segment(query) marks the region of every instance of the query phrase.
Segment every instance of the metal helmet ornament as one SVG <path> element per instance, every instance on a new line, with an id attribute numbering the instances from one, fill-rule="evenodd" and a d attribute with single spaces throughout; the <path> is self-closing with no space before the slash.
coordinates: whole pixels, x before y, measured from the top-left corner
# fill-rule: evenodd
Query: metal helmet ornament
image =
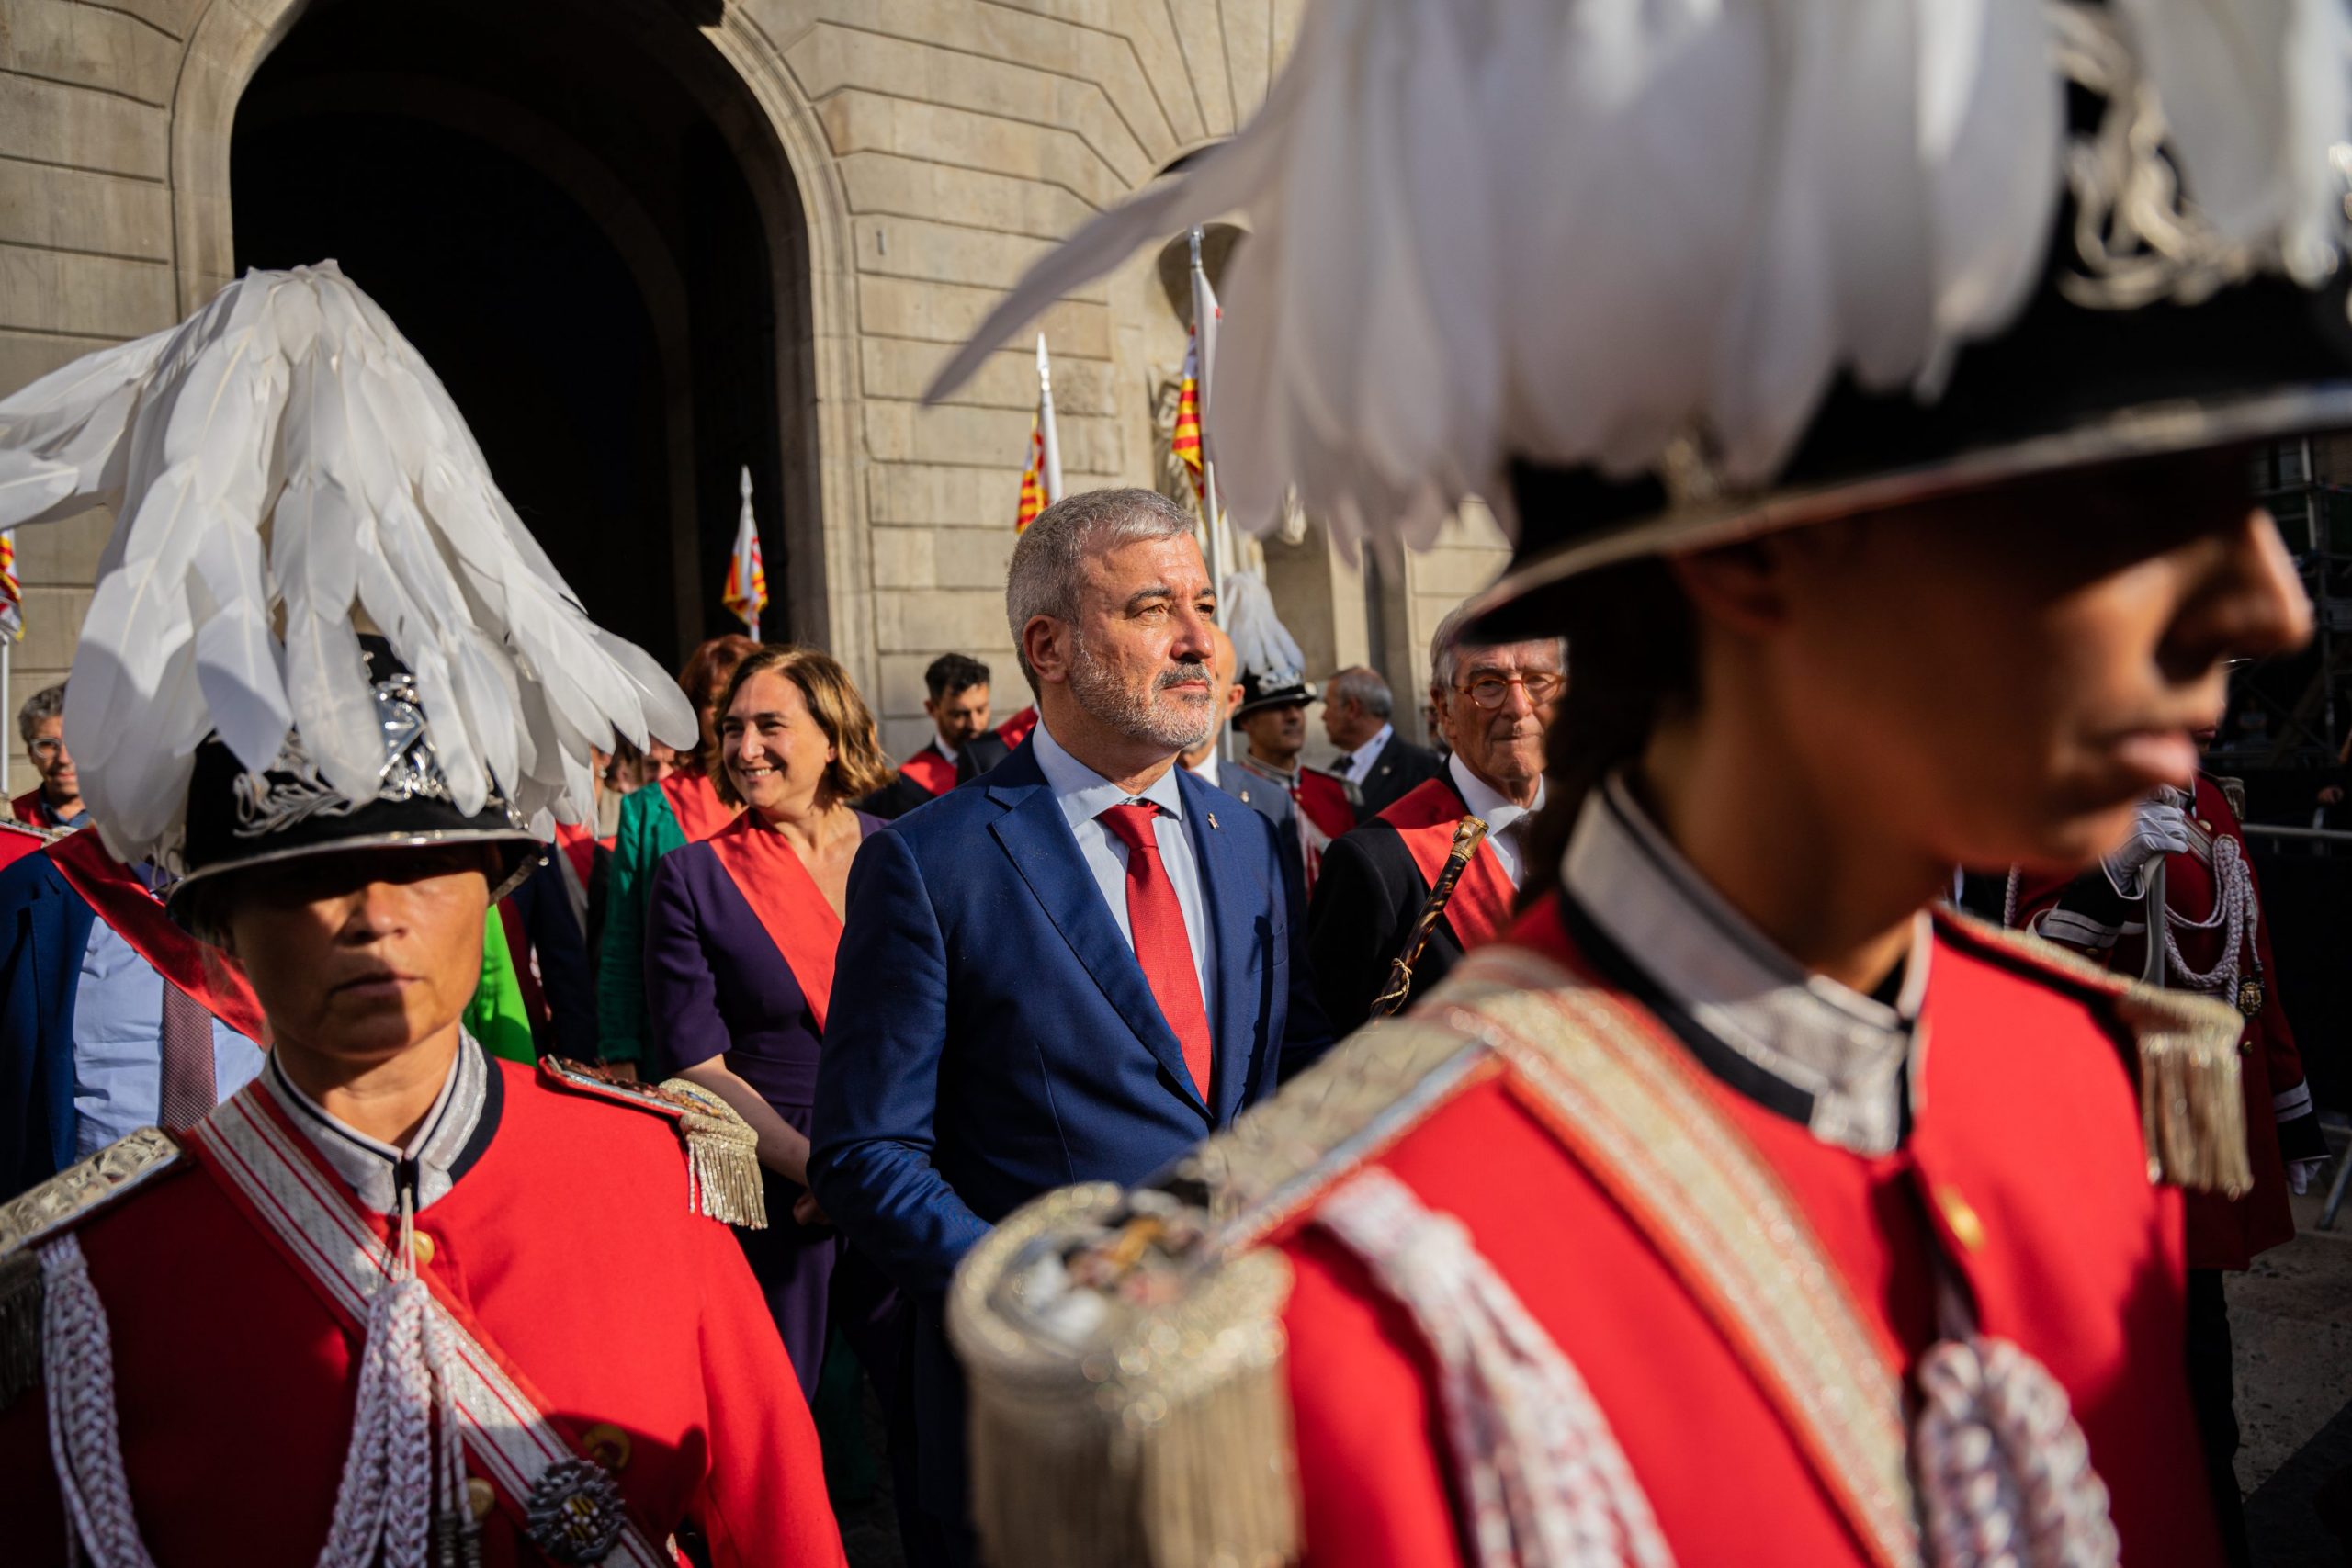
<path id="1" fill-rule="evenodd" d="M 1315 0 L 1290 60 L 1251 125 L 1166 184 L 1092 220 L 1033 269 L 933 385 L 942 396 L 1025 319 L 1151 240 L 1237 210 L 1249 231 L 1230 262 L 1211 430 L 1225 501 L 1247 525 L 1271 526 L 1287 486 L 1342 539 L 1428 544 L 1464 496 L 1487 498 L 1516 538 L 1512 566 L 1483 600 L 1488 636 L 1544 630 L 1545 589 L 1610 562 L 2084 468 L 2352 425 L 2345 170 L 2352 164 L 2352 18 L 2338 0 Z"/>

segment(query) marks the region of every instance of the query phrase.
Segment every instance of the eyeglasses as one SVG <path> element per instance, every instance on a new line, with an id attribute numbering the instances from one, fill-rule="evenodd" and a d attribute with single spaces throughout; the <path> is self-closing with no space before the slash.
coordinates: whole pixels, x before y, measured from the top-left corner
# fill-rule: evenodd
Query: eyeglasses
<path id="1" fill-rule="evenodd" d="M 63 750 L 62 739 L 55 737 L 44 737 L 28 742 L 28 750 L 34 759 L 46 761 L 54 758 Z"/>
<path id="2" fill-rule="evenodd" d="M 1499 709 L 1507 699 L 1510 688 L 1515 685 L 1521 689 L 1532 705 L 1540 708 L 1554 703 L 1565 689 L 1565 678 L 1555 672 L 1534 671 L 1514 675 L 1487 674 L 1455 689 L 1467 694 L 1479 708 L 1491 711 Z"/>

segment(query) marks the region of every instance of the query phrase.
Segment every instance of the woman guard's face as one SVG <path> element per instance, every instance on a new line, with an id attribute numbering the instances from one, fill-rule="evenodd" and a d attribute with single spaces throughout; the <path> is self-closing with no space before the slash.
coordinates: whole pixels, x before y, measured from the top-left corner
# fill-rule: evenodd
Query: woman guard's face
<path id="1" fill-rule="evenodd" d="M 2127 832 L 2135 805 L 2155 784 L 2189 784 L 2198 762 L 2195 733 L 2218 722 L 2225 701 L 2225 660 L 2292 649 L 2310 635 L 2310 606 L 2273 521 L 2249 499 L 2246 459 L 2227 454 L 2140 465 L 1772 536 L 1738 551 L 1747 581 L 1734 594 L 1789 728 L 1800 731 L 1821 784 L 1885 850 L 1980 869 L 2075 870 L 2111 848 Z"/>
<path id="2" fill-rule="evenodd" d="M 230 950 L 245 970 L 277 1042 L 346 1060 L 387 1057 L 444 1030 L 461 1016 L 480 984 L 488 886 L 483 850 L 470 845 L 434 849 L 374 849 L 313 856 L 243 873 L 229 909 Z"/>
<path id="3" fill-rule="evenodd" d="M 774 670 L 762 671 L 743 682 L 720 723 L 721 759 L 733 789 L 749 809 L 766 815 L 806 807 L 814 798 L 836 753 L 797 682 Z"/>

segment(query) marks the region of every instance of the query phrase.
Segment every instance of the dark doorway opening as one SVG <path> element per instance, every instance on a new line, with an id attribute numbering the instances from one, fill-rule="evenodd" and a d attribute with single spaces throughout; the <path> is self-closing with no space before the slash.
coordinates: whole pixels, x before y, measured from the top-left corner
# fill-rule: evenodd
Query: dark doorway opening
<path id="1" fill-rule="evenodd" d="M 784 545 L 813 458 L 805 368 L 778 349 L 806 341 L 797 197 L 779 156 L 757 148 L 758 113 L 731 71 L 677 9 L 649 0 L 314 0 L 240 100 L 231 154 L 237 265 L 278 268 L 332 257 L 386 310 L 435 367 L 470 423 L 500 483 L 594 619 L 669 660 L 731 624 L 719 600 L 739 507 L 738 471 L 750 466 L 772 604 L 763 630 L 785 635 L 792 562 Z"/>

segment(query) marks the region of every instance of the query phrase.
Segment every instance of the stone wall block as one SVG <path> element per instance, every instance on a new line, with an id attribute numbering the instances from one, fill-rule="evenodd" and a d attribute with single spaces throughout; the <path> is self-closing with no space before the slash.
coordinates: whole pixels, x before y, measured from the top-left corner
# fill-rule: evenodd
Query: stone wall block
<path id="1" fill-rule="evenodd" d="M 857 281 L 861 329 L 865 333 L 962 345 L 1001 297 L 1001 290 L 867 275 Z M 1106 362 L 1111 356 L 1111 312 L 1103 304 L 1067 299 L 1055 304 L 1023 332 L 1045 331 L 1053 351 Z"/>
<path id="2" fill-rule="evenodd" d="M 6 28 L 0 28 L 0 68 L 51 81 L 95 88 L 160 107 L 169 105 L 182 54 L 180 41 L 134 16 L 108 6 L 84 5 L 75 0 L 9 0 Z"/>
<path id="3" fill-rule="evenodd" d="M 15 391 L 55 369 L 88 353 L 111 345 L 113 340 L 102 338 L 83 338 L 14 332 L 0 327 L 0 397 Z"/>
<path id="4" fill-rule="evenodd" d="M 1090 209 L 1100 209 L 1124 197 L 1130 190 L 1125 179 L 1071 130 L 935 104 L 920 103 L 854 89 L 834 92 L 819 106 L 818 113 L 834 153 L 842 158 L 868 152 L 1042 183 L 1067 191 Z"/>
<path id="5" fill-rule="evenodd" d="M 1035 264 L 1055 247 L 1051 241 L 917 219 L 872 217 L 859 219 L 855 230 L 859 272 L 980 287 L 995 290 L 1010 289 Z M 1106 288 L 1099 282 L 1073 291 L 1069 298 L 1092 301 L 1107 299 Z"/>
<path id="6" fill-rule="evenodd" d="M 1007 640 L 1001 592 L 934 590 L 922 591 L 876 591 L 874 596 L 877 645 L 882 653 L 935 654 L 949 651 L 978 653 L 984 649 L 1003 648 Z"/>
<path id="7" fill-rule="evenodd" d="M 35 249 L 17 245 L 0 245 L 0 326 L 115 340 L 140 336 L 171 323 L 175 314 L 175 285 L 169 267 L 164 264 Z"/>
<path id="8" fill-rule="evenodd" d="M 868 397 L 920 400 L 935 373 L 954 353 L 956 345 L 868 337 L 861 343 L 862 389 Z M 1027 411 L 1035 408 L 1038 392 L 1035 349 L 1035 331 L 1016 338 L 1013 345 L 991 356 L 978 374 L 949 398 L 950 403 Z M 1117 416 L 1112 390 L 1113 367 L 1102 361 L 1080 358 L 1058 352 L 1050 336 L 1047 341 L 1057 415 Z"/>
<path id="9" fill-rule="evenodd" d="M 973 589 L 1001 593 L 1018 536 L 1010 525 L 999 530 L 946 530 L 932 536 L 935 543 L 935 577 L 938 586 L 950 589 Z"/>
<path id="10" fill-rule="evenodd" d="M 0 243 L 85 252 L 168 263 L 171 258 L 171 204 L 165 186 L 107 174 L 0 161 Z"/>
<path id="11" fill-rule="evenodd" d="M 918 589 L 934 586 L 933 535 L 922 528 L 876 527 L 869 533 L 874 584 L 878 589 Z"/>
<path id="12" fill-rule="evenodd" d="M 0 145 L 17 157 L 70 167 L 106 171 L 161 181 L 166 177 L 169 133 L 167 114 L 124 97 L 20 75 L 0 74 Z"/>
<path id="13" fill-rule="evenodd" d="M 882 152 L 858 152 L 842 157 L 840 165 L 853 210 L 863 214 L 926 220 L 1057 242 L 1089 218 L 1094 209 L 1069 190 L 1059 186 Z"/>
<path id="14" fill-rule="evenodd" d="M 21 584 L 90 590 L 95 586 L 99 560 L 112 528 L 115 516 L 110 507 L 96 507 L 71 519 L 17 528 L 15 536 L 17 574 Z"/>
<path id="15" fill-rule="evenodd" d="M 1010 461 L 1017 477 L 1032 420 L 1025 411 L 980 409 L 956 405 L 929 406 L 869 399 L 865 406 L 869 456 L 884 461 L 923 461 L 978 467 Z M 1072 416 L 1057 420 L 1065 472 L 1118 472 L 1119 429 L 1116 421 Z"/>

